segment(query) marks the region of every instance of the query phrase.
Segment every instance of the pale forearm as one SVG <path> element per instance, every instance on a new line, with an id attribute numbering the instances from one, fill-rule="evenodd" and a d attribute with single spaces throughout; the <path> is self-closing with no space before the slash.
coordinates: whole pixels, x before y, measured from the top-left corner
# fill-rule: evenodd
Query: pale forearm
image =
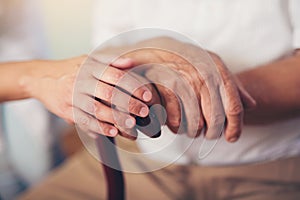
<path id="1" fill-rule="evenodd" d="M 246 111 L 245 114 L 245 122 L 250 124 L 269 123 L 278 120 L 283 120 L 295 117 L 300 116 L 300 81 L 299 77 L 300 71 L 300 54 L 294 54 L 294 55 L 254 69 L 240 73 L 237 76 L 244 86 L 256 101 L 257 105 L 255 109 Z"/>
<path id="2" fill-rule="evenodd" d="M 61 61 L 34 60 L 30 60 L 32 61 L 1 63 L 0 66 L 0 102 L 23 99 L 32 97 L 31 93 L 30 93 L 29 89 L 34 87 L 34 85 L 27 85 L 30 84 L 38 84 L 34 81 L 32 81 L 24 83 L 24 81 L 29 79 L 33 80 L 35 79 L 39 79 L 43 77 L 54 77 L 52 78 L 58 77 L 65 73 L 67 73 L 70 69 L 63 64 L 63 62 L 74 62 L 69 60 Z"/>
<path id="3" fill-rule="evenodd" d="M 0 64 L 0 74 L 1 78 L 0 95 L 0 102 L 12 100 L 24 99 L 25 98 L 30 98 L 30 94 L 27 92 L 23 86 L 23 81 L 24 77 L 27 77 L 42 76 L 43 72 L 43 69 L 46 67 L 43 65 L 48 65 L 48 63 L 43 61 L 28 61 L 24 62 L 18 62 L 4 63 Z"/>

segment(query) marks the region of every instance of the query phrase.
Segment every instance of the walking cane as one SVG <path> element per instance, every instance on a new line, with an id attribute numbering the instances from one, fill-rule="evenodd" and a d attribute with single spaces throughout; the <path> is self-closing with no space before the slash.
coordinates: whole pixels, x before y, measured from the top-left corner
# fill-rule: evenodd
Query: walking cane
<path id="1" fill-rule="evenodd" d="M 118 155 L 115 145 L 114 138 L 101 135 L 100 134 L 96 140 L 96 145 L 100 158 L 101 158 L 103 170 L 106 178 L 107 188 L 107 200 L 125 200 L 125 186 L 124 177 Z M 149 117 L 144 118 L 136 117 L 136 121 L 139 130 L 149 137 L 154 138 L 161 136 L 160 126 L 161 126 L 155 114 L 150 111 Z"/>
<path id="2" fill-rule="evenodd" d="M 121 167 L 117 152 L 115 146 L 114 138 L 108 137 L 102 135 L 98 135 L 100 136 L 96 139 L 96 147 L 97 145 L 98 152 L 101 158 L 103 170 L 106 178 L 107 188 L 107 199 L 110 200 L 124 200 L 125 198 L 125 188 L 123 172 L 121 171 Z M 112 166 L 116 167 L 114 168 L 110 167 Z"/>

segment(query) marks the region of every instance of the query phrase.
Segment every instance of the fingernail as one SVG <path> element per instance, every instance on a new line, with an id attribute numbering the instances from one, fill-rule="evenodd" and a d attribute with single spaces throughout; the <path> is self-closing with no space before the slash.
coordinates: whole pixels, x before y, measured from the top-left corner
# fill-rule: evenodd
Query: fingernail
<path id="1" fill-rule="evenodd" d="M 109 132 L 110 135 L 113 136 L 117 135 L 118 131 L 116 129 L 112 128 Z"/>
<path id="2" fill-rule="evenodd" d="M 235 136 L 230 138 L 229 139 L 228 141 L 232 143 L 237 141 L 238 139 L 239 138 Z"/>
<path id="3" fill-rule="evenodd" d="M 135 120 L 134 120 L 130 118 L 129 118 L 125 120 L 125 124 L 127 128 L 132 128 L 135 124 Z"/>
<path id="4" fill-rule="evenodd" d="M 152 99 L 152 93 L 148 91 L 145 91 L 143 94 L 143 100 L 148 102 L 149 101 Z"/>
<path id="5" fill-rule="evenodd" d="M 149 112 L 147 107 L 142 107 L 139 113 L 141 117 L 146 117 L 148 115 L 148 111 Z"/>

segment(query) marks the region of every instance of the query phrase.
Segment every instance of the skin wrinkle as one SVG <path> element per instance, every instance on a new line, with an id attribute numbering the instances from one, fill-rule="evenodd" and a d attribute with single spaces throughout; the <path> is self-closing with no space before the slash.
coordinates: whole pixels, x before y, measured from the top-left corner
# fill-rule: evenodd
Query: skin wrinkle
<path id="1" fill-rule="evenodd" d="M 185 71 L 180 69 L 183 69 L 176 66 L 179 66 L 177 65 L 173 65 L 173 68 L 177 69 L 182 74 L 184 74 L 184 78 L 188 77 L 190 78 L 186 78 L 188 79 L 190 83 L 193 83 L 194 80 L 192 80 L 197 78 L 194 77 L 190 77 L 192 74 L 192 76 L 196 73 L 193 73 L 189 72 L 183 73 Z M 157 53 L 156 54 L 157 56 Z M 172 56 L 171 57 L 172 59 Z M 194 87 L 194 84 L 193 85 Z M 199 96 L 198 97 L 199 99 Z"/>
<path id="2" fill-rule="evenodd" d="M 146 60 L 153 62 L 159 62 L 164 64 L 168 63 L 172 63 L 177 62 L 182 64 L 173 66 L 175 70 L 182 72 L 186 70 L 186 67 L 179 68 L 184 64 L 181 63 L 187 63 L 186 59 L 182 59 L 182 55 L 183 56 L 190 58 L 192 57 L 193 62 L 199 63 L 199 65 L 203 65 L 202 68 L 206 69 L 200 73 L 205 75 L 204 82 L 211 81 L 210 85 L 206 85 L 209 87 L 218 87 L 218 81 L 222 81 L 227 79 L 220 79 L 216 77 L 212 77 L 212 74 L 215 73 L 220 74 L 220 71 L 216 71 L 213 67 L 208 68 L 204 68 L 210 64 L 202 61 L 204 55 L 205 58 L 205 50 L 203 53 L 194 46 L 189 44 L 179 42 L 169 38 L 163 37 L 156 40 L 154 39 L 139 43 L 140 44 L 135 47 L 139 49 L 135 49 L 126 53 L 125 57 L 131 57 L 137 60 L 136 64 L 142 64 L 147 62 Z M 210 109 L 215 109 L 215 111 L 209 111 L 209 109 L 203 110 L 205 118 L 210 121 L 206 120 L 209 124 L 209 121 L 213 122 L 216 119 L 211 119 L 211 117 L 205 115 L 211 112 L 212 114 L 216 111 L 221 112 L 224 112 L 218 108 L 213 107 Z M 252 97 L 239 91 L 235 93 L 243 95 L 242 99 L 246 100 Z M 241 125 L 242 123 L 242 119 L 240 114 L 236 116 L 230 116 L 237 119 Z M 195 74 L 189 72 L 184 75 L 188 77 Z M 166 49 L 173 49 L 176 53 L 164 50 Z M 246 101 L 246 107 L 250 103 L 250 104 L 254 101 Z M 222 63 L 219 67 L 224 67 L 222 60 L 217 62 Z M 215 95 L 208 98 L 213 98 L 221 94 L 214 94 Z M 238 137 L 240 130 L 235 131 Z M 143 57 L 138 57 L 139 54 L 143 54 Z M 227 123 L 226 126 L 231 126 L 231 123 Z M 206 104 L 214 106 L 215 103 L 210 102 L 213 104 Z M 215 59 L 220 59 L 216 54 Z M 230 73 L 227 69 L 224 73 Z M 191 78 L 191 81 L 195 81 L 195 78 Z M 231 85 L 232 84 L 239 84 L 232 81 Z M 231 78 L 234 77 L 230 75 L 227 77 Z M 155 59 L 160 59 L 162 60 L 155 61 Z M 237 97 L 236 101 L 241 98 Z M 144 49 L 140 48 L 142 47 L 147 47 Z M 215 114 L 215 118 L 219 117 Z M 234 88 L 238 90 L 241 88 Z M 230 127 L 233 129 L 235 127 Z M 229 139 L 229 137 L 226 138 Z"/>

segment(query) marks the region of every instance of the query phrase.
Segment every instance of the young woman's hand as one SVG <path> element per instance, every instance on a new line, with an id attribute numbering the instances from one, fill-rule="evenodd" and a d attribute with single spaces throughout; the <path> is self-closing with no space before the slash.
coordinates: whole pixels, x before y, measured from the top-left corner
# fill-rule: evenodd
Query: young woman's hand
<path id="1" fill-rule="evenodd" d="M 113 137 L 119 133 L 130 138 L 134 138 L 136 134 L 134 127 L 136 123 L 134 116 L 146 117 L 149 113 L 147 102 L 151 101 L 152 97 L 152 92 L 145 86 L 139 87 L 141 84 L 137 79 L 133 77 L 126 82 L 121 88 L 114 87 L 123 77 L 126 73 L 125 69 L 132 67 L 132 63 L 131 59 L 121 59 L 116 60 L 112 63 L 106 63 L 108 59 L 104 58 L 91 59 L 84 56 L 74 58 L 60 61 L 50 61 L 49 68 L 45 68 L 44 72 L 30 76 L 23 77 L 21 81 L 21 85 L 30 96 L 39 100 L 53 113 L 70 123 L 75 123 L 82 129 L 89 133 L 97 133 Z M 122 101 L 117 101 L 119 105 L 115 105 L 112 101 L 112 95 L 114 90 L 119 90 L 124 94 L 124 98 L 130 98 L 129 105 Z M 128 109 L 129 113 L 120 111 Z M 84 67 L 80 67 L 83 62 L 85 62 Z M 132 98 L 127 95 L 133 94 Z"/>

